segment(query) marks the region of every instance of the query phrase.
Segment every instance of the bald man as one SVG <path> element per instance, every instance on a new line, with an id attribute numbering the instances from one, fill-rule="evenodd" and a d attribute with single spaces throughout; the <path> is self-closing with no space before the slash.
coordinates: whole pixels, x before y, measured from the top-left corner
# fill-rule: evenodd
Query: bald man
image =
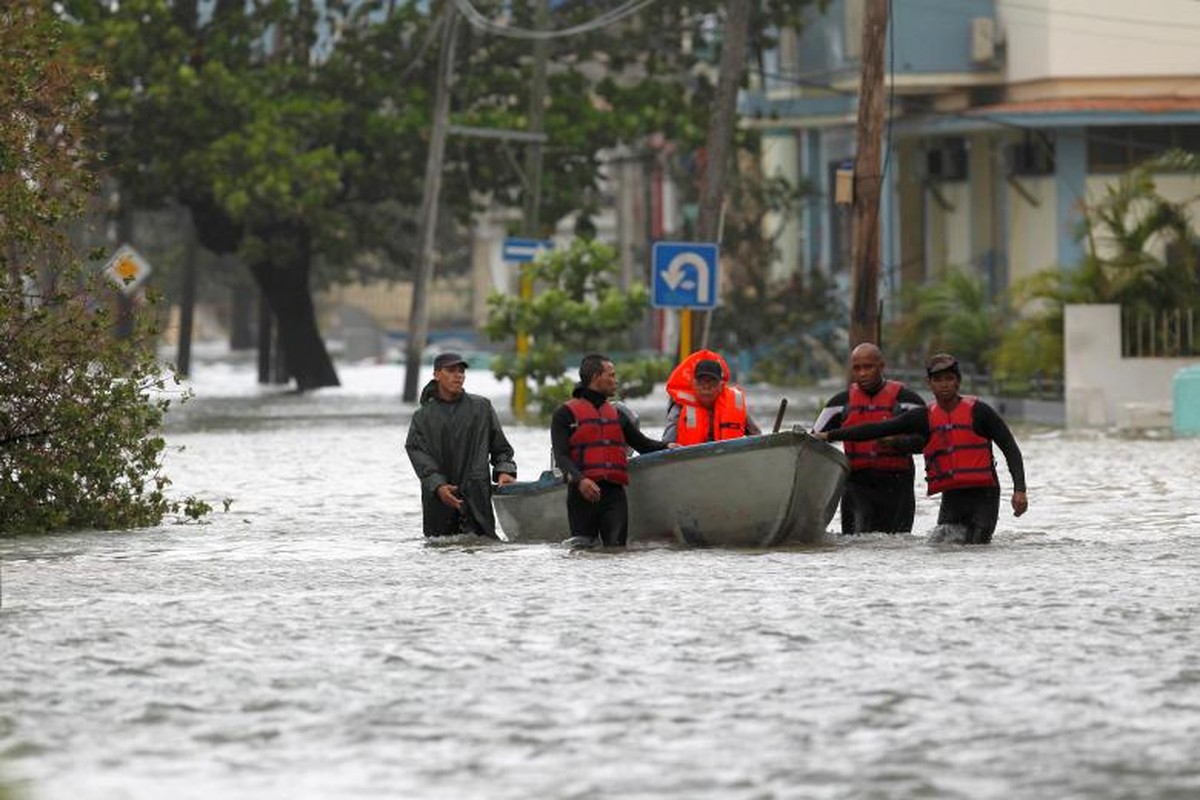
<path id="1" fill-rule="evenodd" d="M 915 510 L 913 453 L 920 451 L 924 443 L 922 437 L 909 435 L 869 441 L 843 443 L 851 468 L 841 503 L 841 523 L 843 535 L 876 532 L 911 532 Z M 862 343 L 854 348 L 850 357 L 851 382 L 849 388 L 832 397 L 814 424 L 814 431 L 820 433 L 893 418 L 913 408 L 925 408 L 922 397 L 898 382 L 884 378 L 885 360 L 879 347 L 871 343 Z"/>

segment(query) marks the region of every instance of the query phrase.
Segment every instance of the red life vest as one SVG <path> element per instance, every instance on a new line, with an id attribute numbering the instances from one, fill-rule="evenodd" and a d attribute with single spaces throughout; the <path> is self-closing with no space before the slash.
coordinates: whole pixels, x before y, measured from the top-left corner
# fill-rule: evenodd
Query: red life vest
<path id="1" fill-rule="evenodd" d="M 898 397 L 902 386 L 899 382 L 887 380 L 875 395 L 868 395 L 855 382 L 850 385 L 848 402 L 845 408 L 841 428 L 847 428 L 866 423 L 886 420 L 895 416 L 898 408 Z M 885 452 L 877 440 L 859 442 L 843 441 L 844 451 L 850 462 L 851 470 L 877 470 L 893 472 L 911 472 L 913 468 L 912 456 Z"/>
<path id="2" fill-rule="evenodd" d="M 712 412 L 700 405 L 682 404 L 676 430 L 676 440 L 678 444 L 686 446 L 707 442 L 738 438 L 745 435 L 747 412 L 744 392 L 738 387 L 725 386 L 715 402 Z"/>
<path id="3" fill-rule="evenodd" d="M 699 404 L 693 388 L 694 367 L 702 360 L 715 360 L 721 365 L 723 380 L 727 380 L 730 374 L 728 366 L 723 357 L 716 352 L 702 349 L 691 354 L 674 369 L 667 382 L 666 389 L 673 402 L 681 408 L 676 430 L 676 442 L 681 445 L 690 445 L 735 438 L 744 437 L 748 411 L 744 392 L 739 387 L 726 385 L 718 396 L 711 413 Z"/>
<path id="4" fill-rule="evenodd" d="M 990 440 L 975 433 L 973 429 L 973 408 L 977 398 L 964 396 L 952 411 L 947 412 L 934 402 L 928 405 L 930 436 L 924 449 L 928 494 L 933 495 L 949 489 L 994 486 L 998 485 L 995 472 Z"/>
<path id="5" fill-rule="evenodd" d="M 565 404 L 576 420 L 575 428 L 568 441 L 570 456 L 583 475 L 596 481 L 603 480 L 620 484 L 628 484 L 627 464 L 628 460 L 617 410 L 611 403 L 605 402 L 598 408 L 584 398 L 574 398 Z"/>

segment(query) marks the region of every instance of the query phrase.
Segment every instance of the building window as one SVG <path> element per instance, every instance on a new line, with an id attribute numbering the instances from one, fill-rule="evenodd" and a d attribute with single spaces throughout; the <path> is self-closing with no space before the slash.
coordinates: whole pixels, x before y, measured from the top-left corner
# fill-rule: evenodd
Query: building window
<path id="1" fill-rule="evenodd" d="M 1177 125 L 1173 126 L 1109 126 L 1088 128 L 1087 136 L 1088 170 L 1093 173 L 1113 173 L 1127 171 L 1142 162 L 1172 149 L 1180 149 L 1195 153 L 1200 152 L 1200 125 Z"/>
<path id="2" fill-rule="evenodd" d="M 828 164 L 828 204 L 830 224 L 830 239 L 829 270 L 832 275 L 848 270 L 852 256 L 853 205 L 848 203 L 837 203 L 836 198 L 837 171 L 844 161 L 835 161 Z"/>

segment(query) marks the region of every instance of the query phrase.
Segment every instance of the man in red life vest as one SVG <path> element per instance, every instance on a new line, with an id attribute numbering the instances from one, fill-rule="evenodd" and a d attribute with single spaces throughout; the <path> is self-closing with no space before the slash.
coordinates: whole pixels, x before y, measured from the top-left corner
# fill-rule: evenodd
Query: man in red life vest
<path id="1" fill-rule="evenodd" d="M 663 450 L 668 446 L 646 437 L 624 411 L 608 401 L 617 390 L 616 371 L 611 360 L 600 354 L 589 354 L 582 360 L 579 371 L 580 381 L 573 393 L 572 399 L 558 408 L 551 418 L 551 437 L 554 457 L 568 484 L 567 507 L 571 536 L 568 542 L 574 545 L 621 547 L 626 546 L 628 531 L 628 510 L 624 486 L 628 483 L 626 445 L 641 453 Z"/>
<path id="2" fill-rule="evenodd" d="M 729 371 L 724 359 L 714 351 L 700 350 L 690 355 L 675 368 L 667 382 L 666 389 L 671 399 L 662 440 L 684 446 L 760 434 L 759 427 L 750 416 L 744 390 L 728 383 Z"/>
<path id="3" fill-rule="evenodd" d="M 1028 508 L 1022 454 L 1007 425 L 990 406 L 974 397 L 960 395 L 961 373 L 957 360 L 945 353 L 932 356 L 927 365 L 928 384 L 936 400 L 925 409 L 913 409 L 894 419 L 816 434 L 830 441 L 864 441 L 892 435 L 915 433 L 923 436 L 928 494 L 942 494 L 938 524 L 961 532 L 963 543 L 985 544 L 990 542 L 998 519 L 1000 490 L 991 447 L 993 441 L 1004 454 L 1013 483 L 1012 506 L 1015 516 L 1021 516 Z"/>
<path id="4" fill-rule="evenodd" d="M 843 535 L 877 532 L 893 533 L 911 531 L 915 512 L 913 453 L 920 452 L 923 442 L 920 436 L 911 435 L 864 442 L 844 442 L 844 449 L 852 468 L 841 502 L 841 531 Z M 830 431 L 893 418 L 908 410 L 925 408 L 924 398 L 900 383 L 884 378 L 885 363 L 882 351 L 874 343 L 862 343 L 853 349 L 850 360 L 851 382 L 848 389 L 833 395 L 814 423 L 814 432 Z"/>

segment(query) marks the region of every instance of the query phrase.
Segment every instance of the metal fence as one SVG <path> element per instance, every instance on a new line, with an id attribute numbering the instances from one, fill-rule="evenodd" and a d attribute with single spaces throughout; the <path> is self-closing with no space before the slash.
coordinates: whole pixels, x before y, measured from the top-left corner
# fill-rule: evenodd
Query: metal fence
<path id="1" fill-rule="evenodd" d="M 1196 308 L 1180 308 L 1150 311 L 1133 310 L 1122 308 L 1121 351 L 1123 357 L 1139 358 L 1152 357 L 1186 357 L 1200 355 L 1200 341 L 1197 337 Z"/>

